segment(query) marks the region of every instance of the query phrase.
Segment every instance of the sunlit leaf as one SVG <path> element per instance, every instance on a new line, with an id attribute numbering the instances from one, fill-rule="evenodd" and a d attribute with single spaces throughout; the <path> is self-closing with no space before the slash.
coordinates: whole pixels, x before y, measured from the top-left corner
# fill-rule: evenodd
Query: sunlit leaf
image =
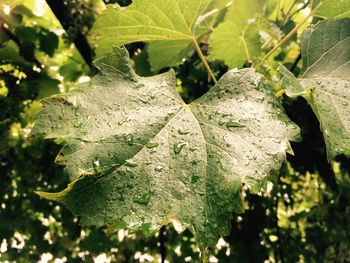
<path id="1" fill-rule="evenodd" d="M 117 228 L 127 228 L 131 231 L 141 231 L 149 235 L 168 223 L 189 228 L 202 248 L 215 245 L 220 236 L 228 233 L 232 213 L 242 210 L 240 191 L 243 184 L 250 188 L 252 192 L 257 192 L 269 177 L 276 173 L 285 159 L 290 140 L 296 139 L 300 129 L 287 118 L 271 87 L 252 69 L 227 72 L 209 92 L 191 104 L 185 104 L 176 92 L 174 72 L 170 71 L 164 74 L 145 78 L 137 76 L 132 69 L 126 49 L 117 49 L 96 61 L 96 65 L 101 71 L 90 83 L 79 87 L 69 93 L 45 99 L 43 110 L 39 114 L 32 134 L 55 139 L 65 144 L 57 160 L 65 165 L 72 181 L 64 191 L 57 193 L 38 193 L 43 197 L 61 202 L 81 217 L 81 222 L 88 225 L 107 225 Z"/>

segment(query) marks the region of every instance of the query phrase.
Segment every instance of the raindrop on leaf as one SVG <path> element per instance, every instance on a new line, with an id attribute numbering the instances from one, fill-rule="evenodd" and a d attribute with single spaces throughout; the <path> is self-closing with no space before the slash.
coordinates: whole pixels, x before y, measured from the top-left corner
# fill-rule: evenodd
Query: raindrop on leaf
<path id="1" fill-rule="evenodd" d="M 146 145 L 147 148 L 154 148 L 158 146 L 159 144 L 155 142 L 149 141 Z"/>
<path id="2" fill-rule="evenodd" d="M 132 167 L 136 167 L 137 165 L 134 161 L 130 160 L 126 160 L 125 162 L 125 166 Z"/>
<path id="3" fill-rule="evenodd" d="M 226 127 L 230 128 L 239 127 L 237 128 L 241 127 L 245 127 L 246 125 L 239 122 L 239 121 L 230 120 L 226 123 Z"/>
<path id="4" fill-rule="evenodd" d="M 175 154 L 180 154 L 181 151 L 184 147 L 185 146 L 187 145 L 187 142 L 180 142 L 182 143 L 177 143 L 173 145 L 173 149 Z"/>

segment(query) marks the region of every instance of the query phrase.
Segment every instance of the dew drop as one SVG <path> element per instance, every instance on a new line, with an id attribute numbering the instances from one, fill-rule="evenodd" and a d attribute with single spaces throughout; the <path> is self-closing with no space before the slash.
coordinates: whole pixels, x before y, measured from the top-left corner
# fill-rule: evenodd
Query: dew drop
<path id="1" fill-rule="evenodd" d="M 128 145 L 132 146 L 134 144 L 133 135 L 127 134 L 125 135 L 124 136 L 124 137 Z"/>
<path id="2" fill-rule="evenodd" d="M 146 205 L 148 204 L 151 198 L 152 194 L 151 192 L 147 193 L 146 193 L 142 195 L 137 196 L 132 200 L 136 203 Z"/>
<path id="3" fill-rule="evenodd" d="M 125 162 L 125 166 L 132 167 L 136 167 L 137 165 L 134 161 L 130 160 L 126 160 Z"/>
<path id="4" fill-rule="evenodd" d="M 349 105 L 348 102 L 343 101 L 342 104 L 344 106 L 348 106 Z"/>
<path id="5" fill-rule="evenodd" d="M 125 201 L 125 195 L 124 197 L 123 193 L 119 193 L 119 195 L 118 199 L 121 201 Z"/>
<path id="6" fill-rule="evenodd" d="M 139 101 L 145 104 L 149 103 L 148 102 L 148 100 L 140 97 L 138 97 Z"/>
<path id="7" fill-rule="evenodd" d="M 93 167 L 96 173 L 102 173 L 102 170 L 103 172 L 101 165 L 100 167 L 100 162 L 97 160 L 96 159 L 93 163 Z"/>
<path id="8" fill-rule="evenodd" d="M 173 145 L 173 149 L 175 154 L 180 154 L 181 151 L 184 147 L 185 146 L 187 145 L 187 142 L 180 142 L 182 143 L 177 143 Z"/>
<path id="9" fill-rule="evenodd" d="M 178 133 L 181 135 L 186 135 L 190 133 L 190 131 L 188 130 L 182 129 L 178 129 Z"/>
<path id="10" fill-rule="evenodd" d="M 191 182 L 191 183 L 195 183 L 199 181 L 200 177 L 197 175 L 192 175 Z"/>
<path id="11" fill-rule="evenodd" d="M 147 148 L 154 148 L 158 146 L 159 144 L 156 142 L 149 141 L 146 145 Z"/>
<path id="12" fill-rule="evenodd" d="M 72 125 L 76 128 L 78 128 L 82 126 L 82 122 L 78 121 L 76 122 Z"/>
<path id="13" fill-rule="evenodd" d="M 280 122 L 279 125 L 280 127 L 285 128 L 287 127 L 287 124 L 283 122 Z"/>
<path id="14" fill-rule="evenodd" d="M 238 121 L 230 120 L 226 123 L 226 127 L 231 128 L 237 127 L 237 128 L 241 127 L 245 127 L 246 125 L 243 124 Z"/>
<path id="15" fill-rule="evenodd" d="M 219 121 L 219 125 L 221 126 L 228 122 L 228 120 L 224 118 L 220 120 Z"/>
<path id="16" fill-rule="evenodd" d="M 160 165 L 156 167 L 155 166 L 155 171 L 159 172 L 163 171 L 164 167 Z"/>

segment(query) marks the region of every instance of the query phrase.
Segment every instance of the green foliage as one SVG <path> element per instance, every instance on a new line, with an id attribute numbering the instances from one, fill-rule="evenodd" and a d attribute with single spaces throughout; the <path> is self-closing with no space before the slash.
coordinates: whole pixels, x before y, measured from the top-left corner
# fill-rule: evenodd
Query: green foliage
<path id="1" fill-rule="evenodd" d="M 198 1 L 191 1 L 179 0 L 167 2 L 158 0 L 149 1 L 146 6 L 142 0 L 136 0 L 131 6 L 124 9 L 118 6 L 108 6 L 104 15 L 99 17 L 94 26 L 94 32 L 98 40 L 96 43 L 97 47 L 96 52 L 98 57 L 110 51 L 113 45 L 119 46 L 138 41 L 165 41 L 160 50 L 158 42 L 154 43 L 155 47 L 150 46 L 150 53 L 151 57 L 150 62 L 153 70 L 157 71 L 165 66 L 173 66 L 179 64 L 184 56 L 192 49 L 193 43 L 193 39 L 199 38 L 201 23 L 197 23 L 199 16 L 203 14 L 210 4 L 210 0 Z"/>
<path id="2" fill-rule="evenodd" d="M 349 131 L 350 125 L 350 110 L 349 106 L 350 96 L 350 68 L 349 64 L 350 58 L 350 19 L 343 19 L 339 20 L 333 20 L 321 21 L 313 28 L 305 30 L 301 36 L 301 52 L 303 59 L 303 66 L 299 78 L 300 84 L 291 73 L 282 68 L 285 77 L 283 85 L 287 90 L 287 95 L 294 97 L 300 95 L 304 95 L 318 118 L 323 132 L 327 148 L 328 156 L 330 160 L 336 156 L 342 154 L 350 157 L 350 135 Z"/>
<path id="3" fill-rule="evenodd" d="M 257 56 L 261 55 L 261 44 L 259 32 L 262 21 L 259 21 L 259 17 L 261 18 L 265 12 L 267 5 L 265 2 L 257 0 L 240 0 L 234 2 L 229 8 L 225 16 L 224 22 L 214 29 L 210 41 L 210 54 L 212 59 L 219 59 L 224 61 L 230 67 L 242 67 L 247 61 L 251 63 L 255 60 Z"/>
<path id="4" fill-rule="evenodd" d="M 346 0 L 323 0 L 316 9 L 315 15 L 326 18 L 334 18 L 338 19 L 343 18 L 350 17 L 350 2 Z"/>
<path id="5" fill-rule="evenodd" d="M 272 175 L 280 167 L 290 140 L 296 139 L 298 128 L 287 119 L 270 89 L 253 70 L 228 71 L 209 92 L 191 104 L 185 104 L 175 91 L 175 80 L 173 71 L 152 77 L 140 78 L 132 71 L 126 50 L 116 48 L 113 53 L 97 60 L 96 65 L 102 72 L 88 85 L 83 85 L 70 93 L 43 100 L 44 108 L 38 116 L 33 135 L 40 134 L 47 138 L 54 138 L 65 143 L 58 161 L 65 165 L 73 181 L 65 190 L 57 194 L 39 193 L 42 197 L 61 202 L 82 217 L 81 222 L 88 225 L 108 225 L 117 228 L 126 227 L 133 232 L 142 230 L 147 236 L 172 221 L 179 222 L 191 230 L 201 247 L 214 246 L 221 235 L 228 234 L 229 224 L 233 211 L 242 211 L 239 189 L 243 183 L 257 192 L 268 175 Z"/>
<path id="6" fill-rule="evenodd" d="M 130 262 L 196 262 L 200 261 L 221 262 L 348 262 L 350 249 L 349 142 L 349 55 L 349 6 L 347 0 L 279 0 L 257 1 L 196 0 L 146 1 L 111 0 L 105 11 L 103 1 L 50 1 L 50 7 L 43 1 L 5 1 L 0 2 L 0 170 L 1 177 L 0 204 L 0 262 L 45 262 L 47 257 L 68 262 L 95 261 Z M 93 25 L 91 45 L 97 44 L 97 68 L 91 70 L 81 57 L 89 47 L 79 42 Z M 54 142 L 33 139 L 30 135 L 36 114 L 38 119 L 32 134 L 43 135 Z M 41 195 L 62 202 L 63 207 L 33 195 L 36 189 Z M 289 140 L 294 139 L 299 130 L 287 116 L 300 127 L 302 140 L 289 146 Z M 60 16 L 54 6 L 61 4 L 65 7 Z M 167 72 L 170 65 L 175 68 L 167 73 L 152 76 L 152 72 Z M 56 160 L 64 169 L 54 164 L 54 157 L 64 144 Z M 125 44 L 130 55 L 123 49 L 116 46 Z M 88 73 L 92 81 L 79 84 L 87 79 Z M 280 64 L 281 81 L 277 71 Z M 77 217 L 64 207 L 73 210 Z"/>

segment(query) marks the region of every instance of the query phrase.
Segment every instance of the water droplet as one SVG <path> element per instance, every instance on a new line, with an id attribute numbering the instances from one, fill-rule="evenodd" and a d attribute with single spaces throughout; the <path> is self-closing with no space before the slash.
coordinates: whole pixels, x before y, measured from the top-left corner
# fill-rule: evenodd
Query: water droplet
<path id="1" fill-rule="evenodd" d="M 219 121 L 219 125 L 221 126 L 228 122 L 228 120 L 224 118 Z"/>
<path id="2" fill-rule="evenodd" d="M 226 127 L 231 128 L 236 127 L 240 128 L 238 127 L 245 127 L 246 125 L 239 122 L 239 121 L 230 120 L 226 123 Z"/>
<path id="3" fill-rule="evenodd" d="M 127 187 L 131 189 L 135 188 L 134 187 L 134 184 L 133 186 L 132 182 L 128 181 L 127 183 Z M 132 178 L 131 175 L 130 178 Z"/>
<path id="4" fill-rule="evenodd" d="M 132 146 L 134 144 L 133 135 L 129 134 L 125 134 L 124 136 L 125 140 L 126 141 L 128 145 Z"/>
<path id="5" fill-rule="evenodd" d="M 148 100 L 140 97 L 138 97 L 139 101 L 140 101 L 145 104 L 149 103 L 148 102 Z"/>
<path id="6" fill-rule="evenodd" d="M 76 96 L 71 96 L 73 97 L 68 97 L 67 101 L 74 107 L 72 108 L 76 108 L 77 106 L 77 100 Z"/>
<path id="7" fill-rule="evenodd" d="M 258 97 L 256 97 L 256 101 L 260 102 L 264 102 L 265 98 L 262 96 Z"/>
<path id="8" fill-rule="evenodd" d="M 75 111 L 75 115 L 78 116 L 80 115 L 79 110 L 77 108 Z"/>
<path id="9" fill-rule="evenodd" d="M 103 171 L 101 165 L 100 167 L 100 162 L 97 160 L 96 159 L 93 163 L 93 167 L 96 173 L 102 173 Z"/>
<path id="10" fill-rule="evenodd" d="M 152 194 L 151 192 L 147 193 L 146 193 L 142 195 L 137 196 L 132 200 L 136 203 L 146 205 L 148 204 L 151 198 Z"/>
<path id="11" fill-rule="evenodd" d="M 187 145 L 187 142 L 180 142 L 182 143 L 177 143 L 173 145 L 173 149 L 175 154 L 180 154 L 180 153 L 183 148 L 183 147 Z"/>
<path id="12" fill-rule="evenodd" d="M 178 129 L 178 133 L 181 135 L 186 135 L 190 133 L 190 131 L 188 130 L 182 129 Z"/>
<path id="13" fill-rule="evenodd" d="M 121 201 L 125 201 L 125 195 L 124 197 L 123 193 L 119 193 L 119 195 L 118 199 Z"/>
<path id="14" fill-rule="evenodd" d="M 155 171 L 159 172 L 163 171 L 164 167 L 160 165 L 156 167 L 155 166 Z"/>
<path id="15" fill-rule="evenodd" d="M 122 118 L 119 122 L 118 120 L 118 125 L 121 126 L 126 122 L 130 120 L 127 118 Z"/>
<path id="16" fill-rule="evenodd" d="M 319 80 L 315 82 L 319 85 L 323 83 Z"/>
<path id="17" fill-rule="evenodd" d="M 126 160 L 125 162 L 125 166 L 132 167 L 136 167 L 137 165 L 134 161 L 130 160 Z"/>
<path id="18" fill-rule="evenodd" d="M 280 127 L 285 128 L 287 127 L 287 124 L 283 122 L 280 122 L 279 125 Z"/>
<path id="19" fill-rule="evenodd" d="M 192 165 L 196 165 L 200 162 L 198 160 L 194 160 L 192 161 L 191 162 Z"/>
<path id="20" fill-rule="evenodd" d="M 344 106 L 348 106 L 349 105 L 348 102 L 343 101 L 342 104 Z"/>
<path id="21" fill-rule="evenodd" d="M 82 126 L 82 122 L 78 121 L 76 122 L 72 125 L 76 128 L 78 128 Z"/>
<path id="22" fill-rule="evenodd" d="M 149 141 L 146 145 L 147 148 L 154 148 L 158 146 L 159 144 L 156 142 Z"/>
<path id="23" fill-rule="evenodd" d="M 200 177 L 197 175 L 192 175 L 191 182 L 191 183 L 195 183 L 199 181 Z"/>

